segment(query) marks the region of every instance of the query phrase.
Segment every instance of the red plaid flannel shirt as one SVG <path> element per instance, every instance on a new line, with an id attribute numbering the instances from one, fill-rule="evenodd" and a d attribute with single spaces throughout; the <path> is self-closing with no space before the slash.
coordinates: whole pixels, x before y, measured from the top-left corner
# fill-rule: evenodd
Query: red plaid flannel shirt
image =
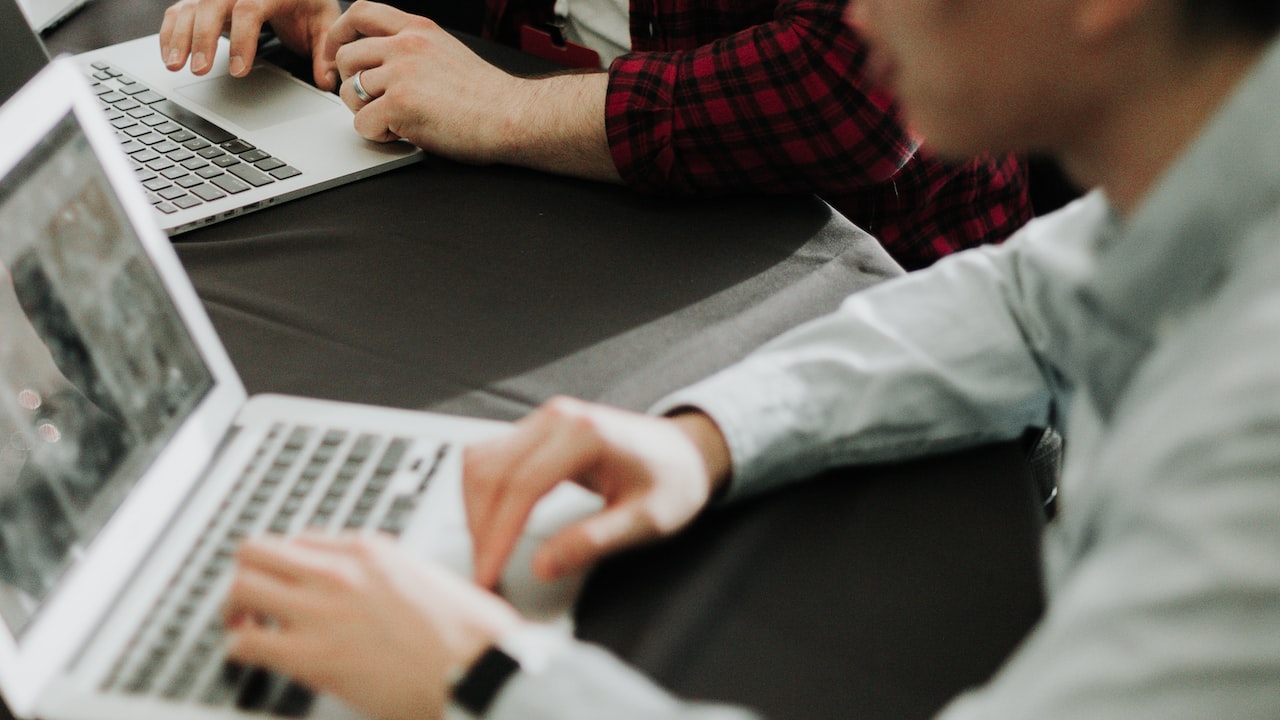
<path id="1" fill-rule="evenodd" d="M 612 62 L 606 106 L 606 127 L 614 163 L 626 183 L 642 191 L 681 194 L 750 192 L 818 194 L 879 240 L 905 268 L 916 269 L 961 248 L 1003 240 L 1031 217 L 1024 164 L 1017 157 L 979 158 L 964 164 L 945 163 L 919 147 L 903 128 L 895 105 L 870 88 L 866 75 L 866 48 L 841 18 L 847 0 L 631 0 L 630 23 L 633 51 Z M 520 25 L 551 20 L 553 0 L 487 0 L 486 36 L 516 46 Z"/>

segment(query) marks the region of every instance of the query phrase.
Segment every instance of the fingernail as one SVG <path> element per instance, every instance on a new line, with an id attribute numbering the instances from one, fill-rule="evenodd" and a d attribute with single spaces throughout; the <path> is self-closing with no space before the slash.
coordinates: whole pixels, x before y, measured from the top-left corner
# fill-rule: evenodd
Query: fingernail
<path id="1" fill-rule="evenodd" d="M 179 55 L 177 48 L 171 48 L 168 52 L 166 62 L 167 66 L 174 66 L 178 63 Z"/>
<path id="2" fill-rule="evenodd" d="M 243 58 L 238 55 L 234 55 L 230 58 L 229 69 L 231 74 L 237 77 L 241 76 L 245 70 L 245 64 Z"/>
<path id="3" fill-rule="evenodd" d="M 191 66 L 194 71 L 201 71 L 205 69 L 207 62 L 205 53 L 201 52 L 196 52 L 192 57 Z"/>

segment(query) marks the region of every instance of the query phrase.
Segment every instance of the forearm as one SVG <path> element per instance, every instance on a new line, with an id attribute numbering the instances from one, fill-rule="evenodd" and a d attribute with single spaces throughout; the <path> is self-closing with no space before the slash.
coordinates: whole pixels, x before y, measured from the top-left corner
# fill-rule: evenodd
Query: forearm
<path id="1" fill-rule="evenodd" d="M 726 440 L 713 419 L 709 415 L 692 408 L 680 410 L 673 414 L 672 419 L 698 450 L 703 460 L 709 483 L 709 497 L 715 498 L 729 481 L 732 469 L 730 451 Z"/>
<path id="2" fill-rule="evenodd" d="M 739 364 L 660 401 L 652 410 L 662 414 L 681 407 L 696 407 L 713 419 L 732 456 L 731 496 L 814 475 L 832 466 L 889 461 L 1017 437 L 1029 426 L 1041 426 L 1055 419 L 1059 389 L 1043 358 L 1050 356 L 1036 343 L 1051 311 L 1027 299 L 1037 297 L 1041 288 L 1034 278 L 1052 274 L 1054 266 L 1027 257 L 1027 245 L 1014 239 L 1003 248 L 963 253 L 924 271 L 885 283 L 851 297 L 837 312 L 797 328 L 765 346 Z"/>
<path id="3" fill-rule="evenodd" d="M 605 131 L 604 109 L 608 78 L 604 73 L 569 73 L 521 80 L 519 91 L 510 98 L 503 131 L 505 160 L 509 163 L 553 173 L 615 183 L 621 181 L 610 154 Z"/>

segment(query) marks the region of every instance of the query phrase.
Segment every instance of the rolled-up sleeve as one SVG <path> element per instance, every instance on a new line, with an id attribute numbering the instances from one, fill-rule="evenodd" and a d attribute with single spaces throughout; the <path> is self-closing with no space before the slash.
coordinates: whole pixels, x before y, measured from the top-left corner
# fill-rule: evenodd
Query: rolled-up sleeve
<path id="1" fill-rule="evenodd" d="M 658 192 L 689 193 L 742 190 L 773 192 L 844 192 L 881 183 L 896 175 L 916 150 L 916 142 L 902 129 L 896 108 L 883 96 L 866 89 L 866 48 L 842 21 L 843 0 L 783 0 L 771 20 L 688 50 L 637 52 L 621 56 L 611 64 L 605 121 L 613 159 L 624 180 L 639 189 Z M 660 19 L 691 22 L 697 18 Z"/>

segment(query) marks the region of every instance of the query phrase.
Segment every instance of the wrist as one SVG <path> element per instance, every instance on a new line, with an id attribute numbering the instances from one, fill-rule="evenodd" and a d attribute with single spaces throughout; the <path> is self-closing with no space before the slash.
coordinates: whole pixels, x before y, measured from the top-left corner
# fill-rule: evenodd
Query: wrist
<path id="1" fill-rule="evenodd" d="M 464 665 L 458 667 L 448 681 L 451 704 L 472 717 L 484 717 L 516 674 L 538 675 L 545 669 L 559 651 L 568 643 L 569 635 L 565 629 L 558 626 L 521 622 L 487 643 Z"/>
<path id="2" fill-rule="evenodd" d="M 605 101 L 608 84 L 607 73 L 564 73 L 532 78 L 513 78 L 516 82 L 503 96 L 503 107 L 500 113 L 500 153 L 506 162 L 549 172 L 607 182 L 621 182 L 610 150 L 605 127 Z"/>
<path id="3" fill-rule="evenodd" d="M 695 408 L 687 407 L 675 410 L 669 417 L 686 437 L 690 440 L 701 455 L 706 473 L 708 486 L 708 497 L 713 498 L 719 495 L 728 484 L 732 470 L 732 457 L 727 442 L 716 423 L 709 415 Z"/>

